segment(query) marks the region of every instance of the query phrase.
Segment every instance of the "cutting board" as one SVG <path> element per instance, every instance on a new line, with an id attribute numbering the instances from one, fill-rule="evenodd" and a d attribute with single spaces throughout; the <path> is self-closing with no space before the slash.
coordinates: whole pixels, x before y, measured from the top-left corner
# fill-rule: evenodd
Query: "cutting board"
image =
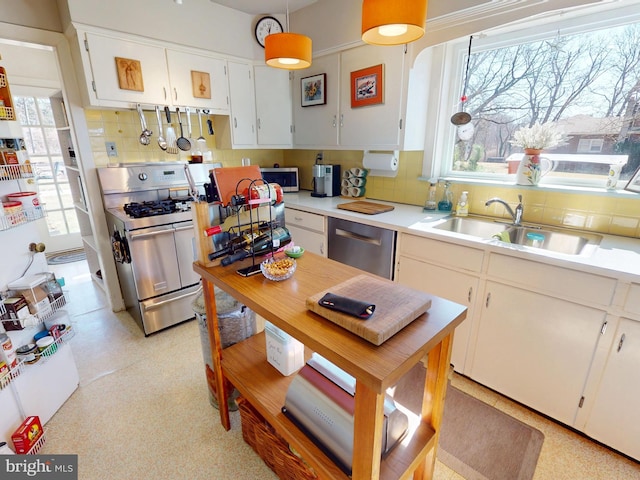
<path id="1" fill-rule="evenodd" d="M 219 196 L 223 206 L 229 206 L 231 197 L 237 193 L 241 194 L 244 190 L 248 188 L 253 180 L 261 180 L 255 183 L 259 185 L 263 184 L 259 166 L 255 165 L 249 166 L 215 168 L 212 170 Z"/>
<path id="2" fill-rule="evenodd" d="M 431 307 L 431 299 L 424 293 L 381 278 L 367 275 L 359 275 L 331 288 L 318 293 L 306 299 L 307 308 L 338 325 L 376 345 L 380 345 L 424 313 Z M 372 303 L 376 306 L 375 312 L 369 319 L 365 320 L 320 306 L 317 302 L 328 292 L 338 295 Z"/>
<path id="3" fill-rule="evenodd" d="M 394 210 L 395 207 L 393 206 L 381 204 L 365 201 L 354 201 L 352 202 L 338 204 L 337 208 L 350 211 L 371 215 L 382 213 Z"/>

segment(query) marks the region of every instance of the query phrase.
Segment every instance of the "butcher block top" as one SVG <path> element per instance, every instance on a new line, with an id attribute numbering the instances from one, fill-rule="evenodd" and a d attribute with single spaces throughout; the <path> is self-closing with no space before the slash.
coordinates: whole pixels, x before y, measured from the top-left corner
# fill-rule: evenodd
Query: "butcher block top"
<path id="1" fill-rule="evenodd" d="M 381 278 L 365 275 L 359 275 L 332 287 L 322 291 L 306 299 L 307 307 L 312 311 L 353 333 L 376 345 L 380 345 L 428 310 L 431 305 L 431 296 L 405 286 L 389 282 Z M 321 306 L 317 302 L 328 292 L 338 295 L 375 304 L 375 311 L 369 319 L 362 319 Z"/>
<path id="2" fill-rule="evenodd" d="M 381 204 L 367 201 L 354 201 L 352 202 L 343 203 L 337 205 L 337 208 L 364 214 L 373 215 L 390 211 L 394 210 L 395 206 Z"/>

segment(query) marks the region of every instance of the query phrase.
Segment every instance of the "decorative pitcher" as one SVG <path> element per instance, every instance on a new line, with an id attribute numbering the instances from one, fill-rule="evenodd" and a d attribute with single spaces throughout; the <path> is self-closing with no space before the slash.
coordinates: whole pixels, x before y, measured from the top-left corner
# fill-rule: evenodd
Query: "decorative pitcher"
<path id="1" fill-rule="evenodd" d="M 541 178 L 552 170 L 554 166 L 553 162 L 548 158 L 540 156 L 541 150 L 529 149 L 525 149 L 525 151 L 518 167 L 516 175 L 516 184 L 521 185 L 533 186 L 538 185 Z"/>

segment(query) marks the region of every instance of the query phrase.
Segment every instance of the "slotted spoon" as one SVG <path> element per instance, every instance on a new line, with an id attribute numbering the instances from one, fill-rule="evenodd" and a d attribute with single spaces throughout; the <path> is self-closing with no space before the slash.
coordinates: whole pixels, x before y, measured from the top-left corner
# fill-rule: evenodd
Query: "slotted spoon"
<path id="1" fill-rule="evenodd" d="M 191 147 L 191 143 L 184 135 L 182 122 L 181 118 L 180 109 L 176 107 L 176 112 L 178 117 L 178 121 L 180 128 L 180 137 L 176 140 L 176 144 L 179 149 L 183 151 L 189 151 Z"/>

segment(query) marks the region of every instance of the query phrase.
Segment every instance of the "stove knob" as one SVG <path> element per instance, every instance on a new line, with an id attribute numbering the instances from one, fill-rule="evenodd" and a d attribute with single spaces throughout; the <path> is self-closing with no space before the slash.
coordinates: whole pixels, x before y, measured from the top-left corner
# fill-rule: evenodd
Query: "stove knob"
<path id="1" fill-rule="evenodd" d="M 148 175 L 145 173 L 139 173 L 138 176 L 139 180 L 144 181 L 148 179 Z"/>

